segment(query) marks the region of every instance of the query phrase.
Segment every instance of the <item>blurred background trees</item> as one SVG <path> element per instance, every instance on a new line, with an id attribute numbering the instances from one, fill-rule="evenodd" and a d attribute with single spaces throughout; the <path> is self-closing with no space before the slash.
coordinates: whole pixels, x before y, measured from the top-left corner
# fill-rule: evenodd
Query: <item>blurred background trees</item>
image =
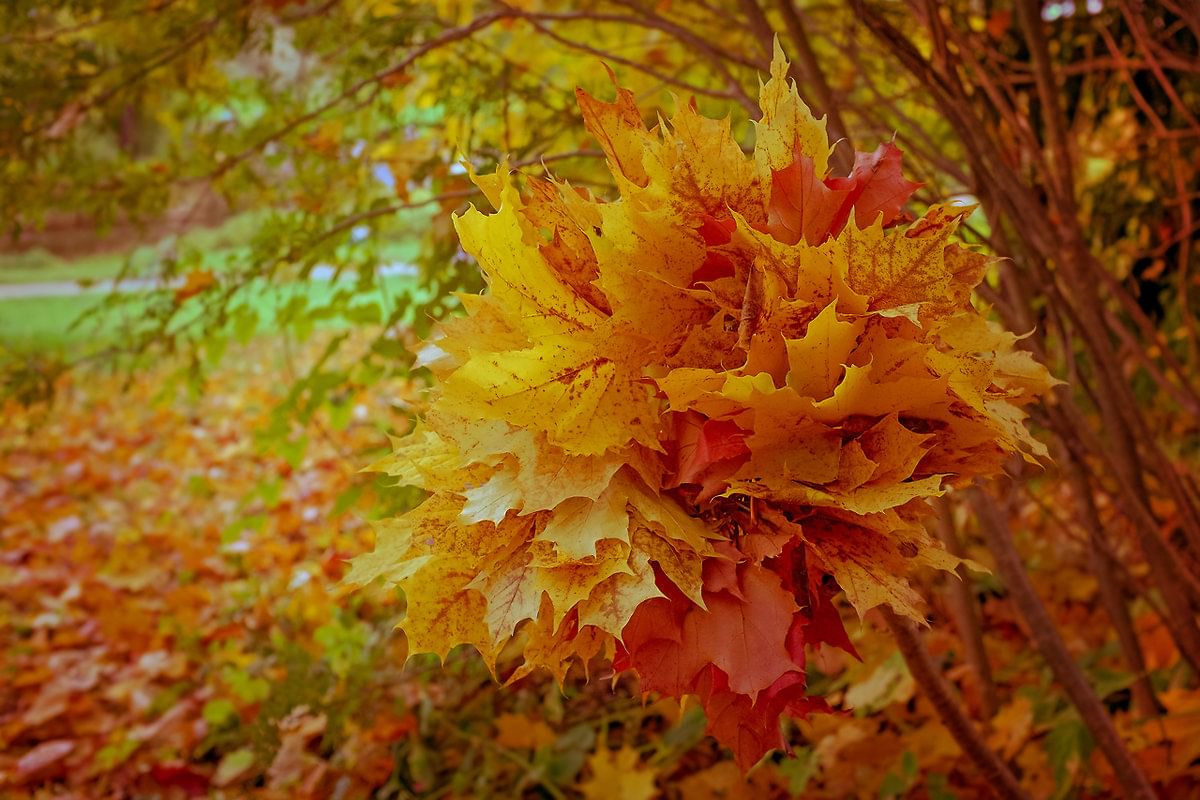
<path id="1" fill-rule="evenodd" d="M 198 388 L 229 345 L 266 336 L 319 343 L 314 357 L 286 379 L 276 418 L 307 419 L 408 374 L 411 344 L 458 304 L 452 292 L 481 290 L 479 275 L 457 247 L 448 214 L 482 198 L 467 172 L 490 173 L 503 158 L 520 175 L 555 174 L 604 195 L 607 175 L 573 108 L 575 86 L 609 97 L 608 65 L 649 109 L 694 101 L 708 114 L 751 114 L 776 36 L 792 59 L 792 77 L 835 138 L 834 172 L 845 174 L 852 152 L 895 138 L 922 205 L 954 198 L 982 206 L 965 233 L 974 244 L 1000 257 L 977 296 L 1065 383 L 1035 418 L 1055 460 L 1042 471 L 1014 464 L 1010 482 L 944 504 L 937 529 L 946 544 L 997 568 L 994 575 L 927 589 L 936 623 L 930 646 L 976 723 L 986 726 L 1031 684 L 1069 687 L 1036 706 L 1036 728 L 1048 739 L 1057 791 L 1107 778 L 1075 772 L 1096 743 L 1120 776 L 1123 750 L 1163 788 L 1184 774 L 1165 728 L 1144 724 L 1172 712 L 1200 668 L 1200 501 L 1196 483 L 1200 411 L 1197 251 L 1200 209 L 1200 11 L 1185 0 L 1006 0 L 803 2 L 784 0 L 598 0 L 594 1 L 216 0 L 11 0 L 0 7 L 0 364 L 6 393 L 30 403 L 48 397 L 64 371 L 107 365 L 134 372 L 168 358 Z M 1001 644 L 1028 636 L 1041 658 L 1017 658 Z M 82 283 L 121 290 L 98 294 L 30 287 Z M 734 131 L 749 146 L 755 130 L 747 123 Z"/>

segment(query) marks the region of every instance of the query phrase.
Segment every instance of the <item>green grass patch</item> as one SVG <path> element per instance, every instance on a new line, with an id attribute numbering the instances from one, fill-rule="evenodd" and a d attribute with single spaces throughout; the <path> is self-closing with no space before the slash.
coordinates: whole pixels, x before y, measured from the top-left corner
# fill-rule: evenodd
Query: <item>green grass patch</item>
<path id="1" fill-rule="evenodd" d="M 121 252 L 104 252 L 72 259 L 63 259 L 43 249 L 35 249 L 19 253 L 0 254 L 0 284 L 16 284 L 70 282 L 88 285 L 110 281 L 120 275 L 137 278 L 152 277 L 160 272 L 160 265 L 169 248 L 178 253 L 193 250 L 201 254 L 201 267 L 218 273 L 249 252 L 248 244 L 266 216 L 264 212 L 249 212 L 232 217 L 217 227 L 194 229 L 178 237 L 168 237 L 155 245 L 141 245 Z M 174 244 L 168 247 L 167 242 L 172 240 Z"/>
<path id="2" fill-rule="evenodd" d="M 71 328 L 84 314 L 104 301 L 104 295 L 98 292 L 71 296 L 56 296 L 0 300 L 0 344 L 16 349 L 61 348 L 97 337 L 106 342 L 113 341 L 124 324 L 124 320 L 112 315 L 99 323 L 87 322 L 80 326 Z"/>
<path id="3" fill-rule="evenodd" d="M 214 228 L 197 228 L 178 236 L 169 236 L 154 244 L 144 244 L 118 252 L 103 252 L 71 259 L 63 259 L 43 249 L 35 249 L 19 253 L 0 254 L 0 284 L 60 283 L 78 283 L 84 286 L 101 285 L 120 276 L 128 278 L 154 278 L 164 273 L 163 264 L 166 258 L 179 258 L 185 265 L 182 272 L 198 269 L 219 273 L 244 265 L 251 252 L 251 244 L 262 226 L 268 224 L 272 211 L 240 213 Z M 426 224 L 425 216 L 411 213 L 398 215 L 401 231 L 397 238 L 383 237 L 376 244 L 376 254 L 381 263 L 411 263 L 417 258 L 420 248 L 418 237 L 412 234 Z"/>
<path id="4" fill-rule="evenodd" d="M 0 284 L 24 284 L 58 282 L 76 282 L 87 284 L 108 280 L 119 274 L 128 257 L 123 254 L 102 254 L 66 261 L 42 249 L 37 249 L 18 254 L 0 255 Z"/>
<path id="5" fill-rule="evenodd" d="M 330 328 L 376 324 L 387 319 L 400 302 L 419 293 L 415 277 L 389 276 L 378 279 L 374 289 L 362 290 L 351 280 L 294 282 L 278 285 L 256 282 L 241 290 L 231 305 L 231 320 L 220 333 L 244 335 L 277 330 L 301 320 L 299 328 Z M 107 298 L 102 291 L 66 296 L 0 299 L 0 346 L 17 351 L 49 349 L 100 348 L 125 341 L 152 303 L 161 302 L 162 292 L 125 295 L 112 308 L 99 308 Z M 172 326 L 183 326 L 200 316 L 202 296 L 188 300 Z M 253 328 L 234 328 L 246 325 L 252 321 Z"/>
<path id="6" fill-rule="evenodd" d="M 182 275 L 199 268 L 216 274 L 218 287 L 186 301 L 171 323 L 171 331 L 185 330 L 188 337 L 205 334 L 200 325 L 210 325 L 208 332 L 240 338 L 287 329 L 302 336 L 312 329 L 375 324 L 389 319 L 394 309 L 416 293 L 416 280 L 410 276 L 377 275 L 370 286 L 359 283 L 353 266 L 337 280 L 298 280 L 296 272 L 279 273 L 273 280 L 255 279 L 240 289 L 227 309 L 230 319 L 215 331 L 209 322 L 196 323 L 224 280 L 237 280 L 230 271 L 246 269 L 254 239 L 271 222 L 273 211 L 242 213 L 213 228 L 195 229 L 152 245 L 64 260 L 42 249 L 0 256 L 0 286 L 46 283 L 73 283 L 90 290 L 71 295 L 7 298 L 0 295 L 0 349 L 25 353 L 48 350 L 84 353 L 110 346 L 134 343 L 136 331 L 146 331 L 152 311 L 163 312 L 174 303 L 174 289 L 158 289 L 110 298 L 106 289 L 116 277 L 159 280 L 168 257 L 181 259 L 175 274 Z M 420 252 L 419 238 L 411 234 L 425 218 L 412 214 L 402 217 L 401 232 L 371 239 L 372 256 L 381 264 L 413 263 Z M 346 263 L 345 252 L 329 253 L 332 264 Z"/>

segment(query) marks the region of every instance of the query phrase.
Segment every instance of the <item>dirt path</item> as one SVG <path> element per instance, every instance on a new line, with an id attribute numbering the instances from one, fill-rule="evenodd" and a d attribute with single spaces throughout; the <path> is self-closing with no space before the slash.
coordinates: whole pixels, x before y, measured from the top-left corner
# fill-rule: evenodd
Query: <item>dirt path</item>
<path id="1" fill-rule="evenodd" d="M 84 294 L 127 293 L 146 291 L 154 289 L 172 289 L 183 285 L 183 279 L 178 278 L 168 282 L 151 279 L 127 279 L 117 283 L 110 281 L 102 281 L 88 285 L 67 281 L 15 284 L 0 284 L 0 300 L 42 297 L 73 296 Z"/>

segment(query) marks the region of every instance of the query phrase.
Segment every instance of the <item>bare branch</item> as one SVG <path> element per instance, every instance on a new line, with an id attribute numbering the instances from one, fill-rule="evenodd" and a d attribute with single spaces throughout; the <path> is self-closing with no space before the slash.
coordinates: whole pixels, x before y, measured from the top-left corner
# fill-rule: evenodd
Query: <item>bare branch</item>
<path id="1" fill-rule="evenodd" d="M 883 605 L 880 609 L 897 643 L 912 676 L 933 705 L 939 717 L 959 746 L 980 770 L 996 793 L 1007 800 L 1029 800 L 1029 796 L 1021 787 L 1013 773 L 994 751 L 987 746 L 978 730 L 962 711 L 961 705 L 923 644 L 914 624 Z"/>
<path id="2" fill-rule="evenodd" d="M 1156 796 L 1152 787 L 1121 740 L 1106 710 L 1068 650 L 1041 600 L 1037 595 L 1012 540 L 1007 524 L 990 498 L 981 489 L 971 489 L 968 496 L 1007 590 L 1030 630 L 1033 642 L 1052 670 L 1115 772 L 1124 796 L 1141 800 L 1155 800 Z"/>
<path id="3" fill-rule="evenodd" d="M 356 82 L 337 96 L 309 112 L 294 119 L 242 152 L 223 161 L 219 167 L 206 177 L 210 180 L 222 176 L 238 165 L 298 128 L 316 119 L 356 95 L 364 89 L 379 84 L 388 78 L 402 72 L 423 56 L 444 46 L 463 40 L 501 20 L 516 17 L 517 11 L 505 8 L 499 11 L 479 17 L 464 26 L 450 29 L 417 47 L 399 62 Z"/>

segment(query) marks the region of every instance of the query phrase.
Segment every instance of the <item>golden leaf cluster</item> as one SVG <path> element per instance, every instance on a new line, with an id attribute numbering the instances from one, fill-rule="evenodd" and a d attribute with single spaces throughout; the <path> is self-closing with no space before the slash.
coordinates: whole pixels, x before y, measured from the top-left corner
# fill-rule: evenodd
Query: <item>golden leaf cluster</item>
<path id="1" fill-rule="evenodd" d="M 417 356 L 439 381 L 424 422 L 375 468 L 431 493 L 419 508 L 379 526 L 376 551 L 355 559 L 348 581 L 384 579 L 406 591 L 409 650 L 444 655 L 457 644 L 472 644 L 494 668 L 499 650 L 514 641 L 525 658 L 510 680 L 543 666 L 562 680 L 572 662 L 603 654 L 640 673 L 647 689 L 702 697 L 712 731 L 750 762 L 771 746 L 770 726 L 784 710 L 802 714 L 803 645 L 825 642 L 851 648 L 829 599 L 830 575 L 859 613 L 880 604 L 919 619 L 919 598 L 904 577 L 916 565 L 952 570 L 958 562 L 929 538 L 921 522 L 928 497 L 997 469 L 1010 452 L 1041 456 L 1045 450 L 1025 429 L 1023 408 L 1052 382 L 1046 371 L 973 307 L 969 297 L 990 259 L 955 241 L 954 232 L 972 209 L 939 204 L 911 223 L 902 208 L 915 186 L 900 176 L 900 151 L 888 144 L 860 157 L 851 176 L 828 178 L 829 139 L 785 78 L 786 64 L 778 52 L 761 93 L 755 148 L 747 155 L 730 134 L 730 121 L 708 119 L 687 105 L 651 130 L 624 88 L 611 103 L 578 93 L 585 124 L 603 149 L 621 196 L 611 203 L 564 183 L 530 178 L 522 195 L 505 170 L 475 179 L 496 211 L 470 210 L 454 220 L 463 245 L 487 277 L 488 293 L 460 297 L 466 315 L 445 320 Z"/>

